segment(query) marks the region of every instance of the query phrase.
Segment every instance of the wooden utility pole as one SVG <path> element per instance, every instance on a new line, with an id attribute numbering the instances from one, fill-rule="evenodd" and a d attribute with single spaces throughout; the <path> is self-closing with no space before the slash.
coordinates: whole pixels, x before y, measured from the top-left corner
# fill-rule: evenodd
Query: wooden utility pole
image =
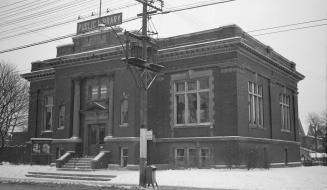
<path id="1" fill-rule="evenodd" d="M 146 176 L 145 171 L 147 164 L 147 144 L 146 139 L 142 139 L 142 135 L 144 136 L 140 129 L 140 149 L 139 170 L 139 185 L 141 186 L 145 186 L 145 178 Z M 147 17 L 148 19 L 147 10 L 147 0 L 144 0 L 143 6 L 142 17 L 142 45 L 143 49 L 142 54 L 144 60 L 146 61 L 145 64 L 147 64 L 147 44 L 146 40 L 147 36 Z M 141 120 L 141 126 L 144 130 L 148 129 L 147 123 L 147 91 L 142 88 L 140 88 L 141 100 L 140 104 L 141 110 L 140 114 Z M 143 148 L 143 152 L 141 154 L 141 152 Z"/>
<path id="2" fill-rule="evenodd" d="M 148 45 L 150 45 L 150 48 L 154 48 L 154 44 L 148 36 L 147 25 L 149 15 L 154 13 L 157 11 L 162 11 L 163 1 L 161 0 L 150 0 L 152 1 L 144 0 L 135 0 L 143 4 L 143 12 L 137 16 L 142 16 L 142 35 L 135 34 L 125 31 L 126 39 L 126 52 L 125 56 L 122 60 L 132 67 L 128 67 L 131 71 L 138 84 L 140 84 L 140 150 L 139 169 L 140 173 L 139 178 L 139 186 L 145 186 L 145 171 L 147 164 L 147 140 L 152 140 L 152 131 L 148 131 L 147 114 L 147 109 L 148 99 L 147 92 L 153 82 L 156 78 L 158 73 L 163 69 L 163 66 L 150 62 L 151 59 L 148 59 Z M 130 46 L 130 37 L 135 39 L 141 41 L 142 45 L 142 55 L 132 55 L 133 47 Z M 156 10 L 148 12 L 148 6 Z M 153 5 L 159 1 L 160 6 Z"/>

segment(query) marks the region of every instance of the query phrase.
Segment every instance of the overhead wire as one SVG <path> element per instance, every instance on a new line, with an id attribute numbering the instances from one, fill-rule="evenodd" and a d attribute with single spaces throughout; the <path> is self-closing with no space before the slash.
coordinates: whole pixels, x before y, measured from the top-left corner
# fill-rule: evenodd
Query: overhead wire
<path id="1" fill-rule="evenodd" d="M 20 15 L 16 13 L 19 12 L 26 12 L 36 10 L 38 10 L 46 5 L 47 6 L 51 5 L 55 3 L 58 3 L 63 0 L 59 0 L 57 1 L 55 0 L 49 1 L 45 0 L 41 1 L 35 1 L 27 4 L 20 7 L 15 7 L 11 9 L 7 10 L 1 12 L 0 17 L 2 19 L 6 17 L 12 18 L 10 17 L 15 16 L 13 17 L 18 16 Z M 29 9 L 30 8 L 32 9 Z"/>
<path id="2" fill-rule="evenodd" d="M 75 6 L 77 6 L 73 4 L 74 1 L 66 4 L 62 4 L 55 7 L 52 7 L 48 9 L 43 10 L 39 12 L 38 12 L 23 16 L 24 17 L 14 20 L 7 20 L 6 22 L 2 22 L 1 25 L 4 26 L 10 25 L 10 24 L 14 23 L 18 24 L 17 23 L 25 22 L 25 21 L 37 18 L 41 17 L 39 16 L 49 15 L 52 13 L 56 12 L 56 10 L 64 10 L 68 8 L 70 8 Z M 93 1 L 91 0 L 79 0 L 82 1 L 80 4 L 85 4 L 88 2 Z M 74 0 L 76 1 L 78 0 Z"/>
<path id="3" fill-rule="evenodd" d="M 76 36 L 76 35 L 74 32 L 73 34 L 69 34 L 67 35 L 61 36 L 54 38 L 42 41 L 29 44 L 17 47 L 4 50 L 2 50 L 1 49 L 0 54 L 3 53 L 4 53 L 17 50 L 26 48 L 34 46 L 43 44 L 59 40 L 68 38 Z M 127 19 L 126 19 L 122 21 L 124 23 L 132 21 L 137 19 L 140 17 L 132 17 Z"/>
<path id="4" fill-rule="evenodd" d="M 14 29 L 18 29 L 22 26 L 18 26 L 14 28 L 5 30 L 4 31 L 0 31 L 0 35 L 2 33 L 11 33 L 11 35 L 0 38 L 1 39 L 5 39 L 14 37 L 22 35 L 36 31 L 38 31 L 51 28 L 62 25 L 78 21 L 77 16 L 76 17 L 74 16 L 75 18 L 54 23 L 49 25 L 43 26 L 33 29 L 32 29 L 29 31 L 24 31 L 19 34 L 12 34 L 11 30 L 12 31 L 18 32 Z M 123 5 L 120 7 L 116 7 L 109 10 L 111 12 L 113 12 L 117 10 L 126 8 L 137 5 L 135 3 Z M 39 25 L 43 23 L 49 23 L 51 20 L 48 20 L 47 19 L 37 22 L 38 26 Z M 62 20 L 59 18 L 65 17 L 65 15 L 61 15 L 60 17 L 56 17 L 52 19 L 53 20 Z M 84 17 L 79 17 L 84 19 L 86 18 L 89 18 L 91 16 L 82 16 Z M 23 25 L 23 27 L 27 27 L 30 25 Z"/>
<path id="5" fill-rule="evenodd" d="M 22 0 L 17 2 L 16 2 L 2 6 L 0 6 L 0 10 L 2 8 L 6 8 L 13 5 L 18 4 L 27 0 Z"/>
<path id="6" fill-rule="evenodd" d="M 71 37 L 75 35 L 76 34 L 69 34 L 71 35 L 67 35 L 59 37 L 52 39 L 46 40 L 41 42 L 37 42 L 32 44 L 30 44 L 23 46 L 18 47 L 0 51 L 0 53 L 3 53 L 20 49 L 46 43 L 57 40 Z M 310 23 L 314 22 L 323 21 L 327 19 L 320 19 L 318 20 L 308 21 L 297 23 L 290 24 L 272 27 L 248 31 L 248 33 L 251 32 L 268 30 L 286 27 L 302 24 Z M 253 35 L 253 36 L 266 35 L 270 34 L 283 32 L 302 29 L 315 27 L 327 25 L 327 24 L 316 24 L 318 25 L 314 25 L 301 27 L 290 29 L 265 33 Z M 173 12 L 182 11 L 175 8 L 175 9 L 163 11 L 162 13 L 156 13 L 153 15 L 165 14 Z M 203 4 L 199 5 L 194 5 L 194 4 L 190 7 L 185 7 L 180 9 L 187 10 L 194 8 L 203 7 L 204 5 Z M 138 19 L 141 17 L 139 16 L 135 17 L 132 17 L 123 21 L 123 22 L 127 22 Z M 235 0 L 228 0 L 226 1 L 220 1 L 219 3 L 233 1 Z M 217 1 L 215 4 L 218 3 Z"/>
<path id="7" fill-rule="evenodd" d="M 278 33 L 284 32 L 297 30 L 316 27 L 322 26 L 326 26 L 327 24 L 327 23 L 323 24 L 320 24 L 308 26 L 300 27 L 289 29 L 276 31 L 264 33 L 251 35 L 254 36 L 259 36 Z M 262 31 L 265 29 L 260 29 L 260 31 Z"/>
<path id="8" fill-rule="evenodd" d="M 5 9 L 9 7 L 3 6 L 3 8 L 1 8 L 5 10 L 2 10 L 1 9 L 1 14 L 7 13 L 8 12 L 12 12 L 16 10 L 21 10 L 23 8 L 27 7 L 29 5 L 34 4 L 38 2 L 37 0 L 32 0 L 28 1 L 30 0 L 24 0 L 27 2 L 25 3 L 21 5 L 20 5 L 7 9 Z M 44 0 L 39 0 L 39 2 L 43 2 L 41 1 L 47 2 Z"/>

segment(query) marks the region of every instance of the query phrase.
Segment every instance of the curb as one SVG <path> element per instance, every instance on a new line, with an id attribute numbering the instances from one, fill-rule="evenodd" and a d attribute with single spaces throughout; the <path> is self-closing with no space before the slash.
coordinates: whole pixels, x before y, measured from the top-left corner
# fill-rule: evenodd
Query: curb
<path id="1" fill-rule="evenodd" d="M 57 181 L 59 180 L 53 181 L 41 179 L 27 179 L 7 178 L 0 178 L 0 184 L 11 184 L 30 185 L 38 185 L 51 186 L 55 185 L 74 186 L 92 187 L 103 188 L 113 188 L 125 190 L 128 189 L 138 190 L 143 188 L 136 185 L 118 184 L 101 184 L 93 182 L 87 181 L 83 182 L 79 181 Z"/>

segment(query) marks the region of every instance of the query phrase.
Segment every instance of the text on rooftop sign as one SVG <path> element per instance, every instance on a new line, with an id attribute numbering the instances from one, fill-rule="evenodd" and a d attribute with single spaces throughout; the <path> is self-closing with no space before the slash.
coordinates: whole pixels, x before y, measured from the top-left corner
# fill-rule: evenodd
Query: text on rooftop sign
<path id="1" fill-rule="evenodd" d="M 117 25 L 122 24 L 122 13 L 118 13 L 116 14 L 110 15 L 94 19 L 81 22 L 77 24 L 77 34 L 79 34 L 91 31 L 99 28 L 99 24 L 103 24 L 106 26 L 113 26 Z"/>

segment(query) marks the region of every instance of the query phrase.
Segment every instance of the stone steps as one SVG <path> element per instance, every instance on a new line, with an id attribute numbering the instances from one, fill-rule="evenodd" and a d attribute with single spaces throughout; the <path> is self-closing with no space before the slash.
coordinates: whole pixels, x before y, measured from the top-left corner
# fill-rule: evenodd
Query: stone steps
<path id="1" fill-rule="evenodd" d="M 71 159 L 62 166 L 62 168 L 57 168 L 57 170 L 66 171 L 92 171 L 91 164 L 91 162 L 93 158 L 87 157 L 89 158 L 73 158 Z"/>
<path id="2" fill-rule="evenodd" d="M 85 174 L 59 173 L 40 172 L 27 172 L 29 173 L 24 176 L 28 177 L 39 178 L 58 179 L 63 179 L 76 180 L 95 181 L 108 181 L 117 176 L 111 175 L 105 175 L 89 174 Z"/>

